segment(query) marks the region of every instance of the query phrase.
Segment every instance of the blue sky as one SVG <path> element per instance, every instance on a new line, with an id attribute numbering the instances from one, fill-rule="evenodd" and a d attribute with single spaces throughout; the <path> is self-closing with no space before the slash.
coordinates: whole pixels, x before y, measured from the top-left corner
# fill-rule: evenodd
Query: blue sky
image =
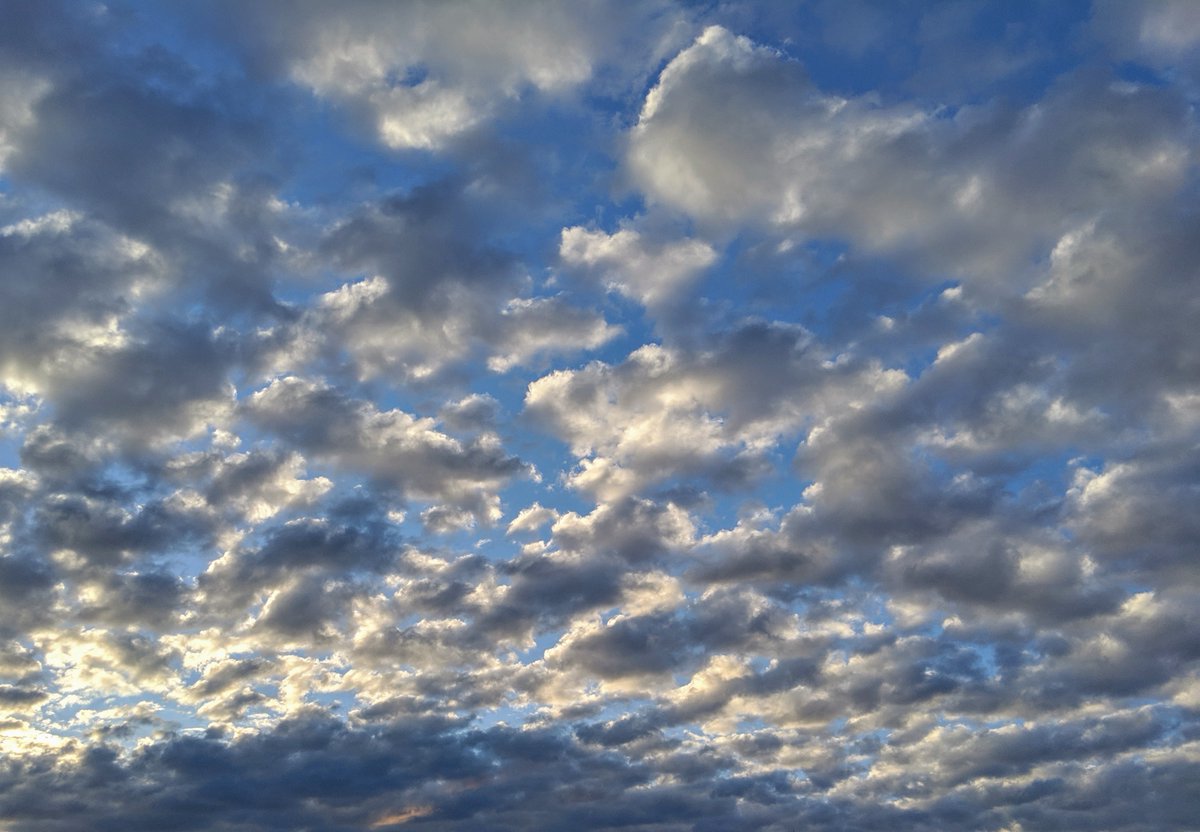
<path id="1" fill-rule="evenodd" d="M 1187 0 L 1148 2 L 340 2 L 17 2 L 0 5 L 0 827 L 8 832 L 87 830 L 373 830 L 1191 829 L 1200 813 L 1200 572 L 1200 356 L 1196 221 L 1200 6 Z"/>

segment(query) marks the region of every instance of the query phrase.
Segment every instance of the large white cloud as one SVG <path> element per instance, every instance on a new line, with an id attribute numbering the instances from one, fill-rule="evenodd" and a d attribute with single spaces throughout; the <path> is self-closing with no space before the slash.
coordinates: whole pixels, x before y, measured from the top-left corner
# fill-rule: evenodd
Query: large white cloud
<path id="1" fill-rule="evenodd" d="M 1170 92 L 1082 78 L 1063 85 L 1035 106 L 1015 111 L 996 106 L 966 106 L 943 112 L 901 104 L 883 105 L 868 96 L 849 98 L 824 93 L 810 82 L 800 64 L 776 50 L 713 25 L 669 62 L 648 94 L 629 137 L 626 161 L 632 177 L 648 196 L 715 227 L 747 223 L 852 241 L 871 250 L 912 255 L 939 272 L 1007 278 L 1070 228 L 1071 219 L 1110 210 L 1130 201 L 1170 195 L 1191 160 L 1183 103 Z"/>
<path id="2" fill-rule="evenodd" d="M 658 40 L 671 32 L 665 7 L 654 3 L 632 4 L 618 21 L 601 3 L 585 2 L 566 7 L 551 2 L 533 2 L 511 6 L 423 1 L 398 5 L 358 2 L 342 4 L 335 11 L 320 3 L 280 4 L 231 9 L 233 16 L 252 30 L 235 35 L 246 42 L 253 61 L 268 62 L 289 79 L 358 112 L 383 144 L 394 149 L 437 149 L 486 120 L 497 116 L 529 93 L 551 96 L 574 90 L 603 69 L 629 71 L 614 50 L 627 50 L 632 58 L 645 60 L 659 47 Z M 640 30 L 625 27 L 636 20 Z"/>

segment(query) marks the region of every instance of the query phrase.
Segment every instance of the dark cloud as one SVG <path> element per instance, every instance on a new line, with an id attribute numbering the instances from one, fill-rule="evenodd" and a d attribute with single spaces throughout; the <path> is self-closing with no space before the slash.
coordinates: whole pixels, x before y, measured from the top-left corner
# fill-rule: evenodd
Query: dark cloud
<path id="1" fill-rule="evenodd" d="M 51 550 L 70 550 L 86 564 L 100 566 L 112 566 L 171 549 L 204 538 L 207 524 L 195 520 L 186 512 L 160 502 L 145 505 L 135 514 L 129 512 L 122 501 L 107 501 L 74 494 L 50 496 L 35 512 L 35 528 L 45 547 Z"/>
<path id="2" fill-rule="evenodd" d="M 118 626 L 145 626 L 163 628 L 175 623 L 186 599 L 186 586 L 179 577 L 169 572 L 152 571 L 144 573 L 115 573 L 103 577 L 94 586 L 96 592 L 78 612 L 80 618 Z"/>
<path id="3" fill-rule="evenodd" d="M 126 760 L 98 747 L 69 768 L 41 769 L 10 762 L 4 800 L 5 815 L 22 830 L 89 828 L 155 828 L 165 822 L 185 824 L 182 828 L 279 828 L 279 824 L 331 830 L 412 822 L 417 828 L 450 829 L 467 821 L 518 829 L 619 828 L 784 829 L 798 821 L 816 829 L 865 828 L 884 822 L 891 828 L 926 830 L 974 816 L 983 828 L 998 829 L 1016 815 L 1025 823 L 1051 823 L 1073 808 L 1072 823 L 1081 828 L 1137 828 L 1142 791 L 1101 787 L 1118 783 L 1138 783 L 1168 802 L 1149 816 L 1164 829 L 1186 820 L 1188 778 L 1196 767 L 1183 760 L 1127 761 L 1089 772 L 1073 765 L 1019 788 L 991 785 L 912 808 L 856 804 L 841 797 L 817 801 L 811 781 L 791 779 L 784 771 L 733 777 L 721 776 L 730 759 L 707 748 L 660 750 L 658 763 L 674 777 L 671 784 L 650 784 L 648 765 L 605 750 L 592 751 L 554 732 L 497 727 L 479 731 L 447 720 L 399 721 L 370 732 L 312 714 L 284 722 L 272 731 L 226 743 L 211 737 L 171 737 L 145 747 Z M 967 748 L 951 757 L 957 774 L 997 781 L 1003 769 L 1021 768 L 1041 759 L 1101 753 L 1148 735 L 1146 721 L 1125 719 L 1050 732 L 1035 730 L 1009 738 L 981 736 L 1003 760 L 987 771 L 971 771 Z M 1073 806 L 1065 795 L 1070 786 L 1082 787 Z M 979 815 L 984 798 L 996 807 Z M 1076 732 L 1092 729 L 1086 740 Z"/>
<path id="4" fill-rule="evenodd" d="M 52 600 L 56 576 L 54 570 L 42 560 L 34 557 L 10 554 L 0 558 L 0 597 L 5 603 L 5 615 L 0 624 L 0 630 L 6 638 L 24 634 L 25 628 L 34 624 L 45 617 Z"/>
<path id="5" fill-rule="evenodd" d="M 337 388 L 293 376 L 276 380 L 252 396 L 245 411 L 254 422 L 288 442 L 343 469 L 361 472 L 383 488 L 396 490 L 402 496 L 450 503 L 468 510 L 484 523 L 494 521 L 494 493 L 500 484 L 527 470 L 520 460 L 505 453 L 493 437 L 484 436 L 465 443 L 442 433 L 433 419 L 416 417 L 400 410 L 379 411 L 372 402 L 353 400 Z"/>

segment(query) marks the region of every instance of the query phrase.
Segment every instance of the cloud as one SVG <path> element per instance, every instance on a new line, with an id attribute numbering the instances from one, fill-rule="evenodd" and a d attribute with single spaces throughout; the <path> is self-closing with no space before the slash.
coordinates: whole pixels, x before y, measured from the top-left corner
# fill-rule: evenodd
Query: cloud
<path id="1" fill-rule="evenodd" d="M 952 114 L 825 94 L 813 86 L 798 61 L 714 25 L 670 61 L 645 99 L 638 122 L 630 132 L 626 161 L 631 176 L 648 197 L 715 227 L 746 223 L 851 241 L 869 250 L 915 257 L 925 269 L 1001 280 L 1067 230 L 1070 216 L 1088 216 L 1124 202 L 1170 196 L 1190 162 L 1183 103 L 1173 92 L 1113 83 L 1085 76 L 1051 90 L 1045 100 L 1021 112 L 994 107 L 962 107 Z"/>
<path id="2" fill-rule="evenodd" d="M 0 260 L 6 273 L 36 275 L 37 280 L 6 281 L 3 290 L 4 340 L 3 383 L 11 392 L 44 395 L 48 376 L 61 375 L 72 363 L 84 363 L 93 351 L 116 347 L 129 337 L 120 326 L 136 302 L 159 289 L 165 277 L 162 260 L 147 246 L 70 211 L 60 210 L 0 228 Z"/>
<path id="3" fill-rule="evenodd" d="M 1140 61 L 1170 75 L 1180 74 L 1194 85 L 1200 64 L 1200 18 L 1191 4 L 1174 0 L 1162 3 L 1140 5 L 1120 4 L 1105 0 L 1096 4 L 1091 23 L 1099 37 L 1109 42 L 1119 56 Z"/>
<path id="4" fill-rule="evenodd" d="M 502 373 L 533 360 L 602 346 L 620 331 L 593 310 L 579 308 L 560 296 L 529 296 L 529 278 L 521 273 L 511 253 L 484 243 L 490 223 L 478 213 L 461 182 L 443 182 L 363 208 L 328 231 L 320 248 L 344 270 L 369 274 L 323 294 L 297 322 L 278 330 L 275 363 L 288 367 L 320 355 L 336 366 L 347 354 L 358 377 L 364 380 L 398 372 L 412 382 L 432 381 L 463 365 L 484 350 L 489 370 Z"/>
<path id="5" fill-rule="evenodd" d="M 545 525 L 558 519 L 558 513 L 552 509 L 546 508 L 535 502 L 534 504 L 521 510 L 509 524 L 507 532 L 510 535 L 522 532 L 532 532 Z"/>
<path id="6" fill-rule="evenodd" d="M 630 229 L 621 229 L 611 235 L 577 226 L 563 229 L 559 254 L 565 264 L 598 272 L 606 286 L 649 307 L 659 307 L 678 296 L 680 290 L 717 259 L 716 251 L 705 242 L 693 239 L 687 240 L 650 242 L 644 241 L 640 232 Z"/>
<path id="7" fill-rule="evenodd" d="M 580 460 L 578 468 L 567 477 L 570 484 L 608 499 L 633 492 L 668 476 L 697 475 L 731 485 L 751 479 L 761 464 L 761 456 L 783 438 L 811 426 L 825 412 L 903 385 L 905 374 L 867 363 L 829 361 L 801 327 L 750 321 L 722 335 L 709 349 L 687 350 L 648 343 L 615 367 L 597 361 L 578 370 L 557 371 L 528 385 L 525 410 L 566 440 Z M 759 367 L 771 367 L 771 373 L 757 372 Z"/>
<path id="8" fill-rule="evenodd" d="M 442 501 L 470 509 L 484 523 L 494 520 L 494 491 L 499 484 L 526 470 L 518 458 L 506 455 L 493 437 L 482 436 L 467 444 L 439 431 L 433 419 L 417 417 L 399 410 L 379 411 L 373 404 L 347 398 L 338 390 L 316 381 L 288 377 L 276 380 L 250 397 L 246 414 L 258 424 L 291 444 L 347 470 L 362 472 L 381 486 L 396 489 L 405 497 Z"/>
<path id="9" fill-rule="evenodd" d="M 332 487 L 332 482 L 326 477 L 303 478 L 305 462 L 301 455 L 294 452 L 285 454 L 277 451 L 256 451 L 223 455 L 215 453 L 187 455 L 171 462 L 170 467 L 190 480 L 202 471 L 212 470 L 211 479 L 203 495 L 210 505 L 231 510 L 251 523 L 260 523 L 289 508 L 310 506 Z"/>
<path id="10" fill-rule="evenodd" d="M 233 29 L 228 19 L 220 22 L 246 50 L 249 61 L 346 107 L 384 146 L 396 150 L 438 150 L 531 95 L 554 97 L 573 92 L 602 69 L 620 66 L 620 56 L 626 50 L 639 57 L 655 49 L 655 36 L 666 28 L 659 18 L 665 9 L 657 4 L 638 4 L 627 10 L 626 24 L 638 21 L 636 40 L 598 3 L 584 3 L 567 10 L 549 2 L 504 9 L 477 8 L 468 4 L 418 3 L 392 8 L 359 1 L 340 8 L 335 15 L 318 4 L 226 9 L 244 28 Z"/>
<path id="11" fill-rule="evenodd" d="M 0 11 L 0 824 L 26 832 L 90 829 L 934 830 L 1185 829 L 1194 818 L 1200 663 L 1195 556 L 1200 398 L 1196 292 L 1195 16 L 1188 4 L 915 4 L 457 3 L 82 4 L 17 0 Z"/>

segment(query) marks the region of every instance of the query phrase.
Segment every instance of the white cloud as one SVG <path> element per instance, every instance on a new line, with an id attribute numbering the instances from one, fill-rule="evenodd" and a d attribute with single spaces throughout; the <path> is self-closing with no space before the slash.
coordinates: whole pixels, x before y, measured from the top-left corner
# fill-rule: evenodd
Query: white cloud
<path id="1" fill-rule="evenodd" d="M 600 347 L 618 335 L 622 329 L 611 325 L 600 314 L 571 306 L 560 297 L 511 299 L 501 313 L 495 354 L 488 358 L 487 365 L 493 372 L 504 372 L 539 357 Z"/>
<path id="2" fill-rule="evenodd" d="M 674 300 L 679 293 L 717 260 L 717 253 L 708 243 L 693 239 L 652 242 L 645 239 L 638 231 L 623 228 L 611 234 L 576 226 L 563 229 L 559 253 L 564 263 L 596 272 L 607 287 L 652 308 Z"/>
<path id="3" fill-rule="evenodd" d="M 651 199 L 680 210 L 711 227 L 754 225 L 849 240 L 872 251 L 914 255 L 927 268 L 1000 280 L 1020 269 L 1069 227 L 1070 217 L 1101 211 L 1116 199 L 1144 199 L 1169 195 L 1190 158 L 1177 102 L 1153 90 L 1089 83 L 1051 91 L 1045 100 L 1018 113 L 963 106 L 953 116 L 908 105 L 881 105 L 868 96 L 845 98 L 816 89 L 797 62 L 715 25 L 671 60 L 646 98 L 638 122 L 630 132 L 626 163 L 633 178 Z"/>
<path id="4" fill-rule="evenodd" d="M 360 112 L 383 143 L 390 148 L 435 150 L 532 92 L 553 96 L 575 89 L 592 77 L 601 64 L 615 61 L 611 50 L 623 47 L 621 30 L 602 4 L 587 2 L 568 6 L 540 1 L 502 7 L 458 2 L 417 2 L 391 6 L 362 2 L 342 3 L 336 11 L 317 3 L 263 6 L 248 13 L 249 21 L 271 24 L 270 30 L 247 38 L 259 48 L 264 44 L 291 80 Z M 642 21 L 647 29 L 643 49 L 652 49 L 662 23 L 655 19 L 651 6 L 625 9 L 628 19 Z"/>
<path id="5" fill-rule="evenodd" d="M 539 528 L 558 519 L 559 515 L 557 511 L 542 506 L 536 502 L 521 510 L 508 525 L 507 534 L 511 535 L 535 531 Z"/>
<path id="6" fill-rule="evenodd" d="M 905 383 L 905 373 L 867 364 L 825 363 L 805 332 L 799 328 L 751 323 L 727 335 L 710 350 L 693 353 L 657 345 L 643 345 L 618 366 L 594 362 L 578 370 L 554 372 L 529 384 L 525 408 L 568 442 L 580 464 L 567 481 L 607 499 L 635 492 L 656 481 L 681 474 L 713 478 L 730 484 L 753 474 L 761 454 L 782 440 L 818 423 L 826 414 L 890 394 Z"/>

